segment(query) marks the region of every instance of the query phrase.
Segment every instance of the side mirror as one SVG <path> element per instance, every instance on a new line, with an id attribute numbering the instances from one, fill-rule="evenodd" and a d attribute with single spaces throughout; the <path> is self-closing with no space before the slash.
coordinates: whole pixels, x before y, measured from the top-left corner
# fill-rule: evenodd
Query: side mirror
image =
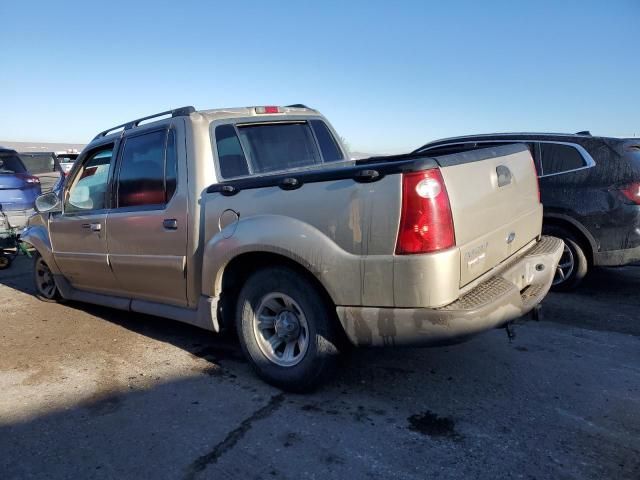
<path id="1" fill-rule="evenodd" d="M 35 203 L 35 208 L 38 213 L 47 213 L 55 211 L 61 211 L 61 202 L 59 197 L 56 192 L 51 192 L 44 194 L 37 197 Z"/>

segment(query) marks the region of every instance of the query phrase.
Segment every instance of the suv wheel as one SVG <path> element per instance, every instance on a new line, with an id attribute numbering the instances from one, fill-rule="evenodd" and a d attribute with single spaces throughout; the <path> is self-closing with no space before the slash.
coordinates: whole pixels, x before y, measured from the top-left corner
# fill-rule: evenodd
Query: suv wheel
<path id="1" fill-rule="evenodd" d="M 267 382 L 284 390 L 299 392 L 308 391 L 316 387 L 334 372 L 339 357 L 337 321 L 331 306 L 308 278 L 292 269 L 281 267 L 275 267 L 258 271 L 247 280 L 239 295 L 236 319 L 240 342 L 243 350 L 258 375 Z"/>
<path id="2" fill-rule="evenodd" d="M 555 227 L 551 227 L 545 230 L 545 234 L 554 236 L 563 240 L 565 245 L 564 250 L 554 277 L 551 289 L 560 292 L 573 290 L 579 285 L 588 272 L 588 261 L 584 249 L 575 237 L 570 233 L 563 229 Z"/>
<path id="3" fill-rule="evenodd" d="M 41 300 L 47 302 L 58 302 L 61 298 L 59 291 L 54 281 L 53 275 L 50 269 L 40 254 L 37 251 L 34 255 L 34 264 L 33 275 L 34 285 L 36 293 L 36 297 Z"/>

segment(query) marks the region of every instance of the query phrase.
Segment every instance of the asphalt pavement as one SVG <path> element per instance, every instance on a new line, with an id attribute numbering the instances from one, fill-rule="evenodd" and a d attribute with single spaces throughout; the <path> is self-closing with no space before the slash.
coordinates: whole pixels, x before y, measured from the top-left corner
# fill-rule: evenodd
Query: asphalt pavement
<path id="1" fill-rule="evenodd" d="M 29 259 L 20 256 L 11 268 L 0 273 L 0 479 L 46 478 L 267 479 L 422 479 L 427 478 L 640 479 L 640 314 L 640 266 L 596 271 L 577 293 L 550 295 L 544 303 L 542 321 L 516 325 L 516 338 L 510 342 L 503 330 L 489 332 L 461 345 L 431 349 L 358 349 L 345 360 L 338 377 L 314 394 L 300 395 L 286 394 L 259 381 L 243 359 L 236 341 L 168 320 L 77 303 L 61 305 L 39 302 L 32 294 Z"/>

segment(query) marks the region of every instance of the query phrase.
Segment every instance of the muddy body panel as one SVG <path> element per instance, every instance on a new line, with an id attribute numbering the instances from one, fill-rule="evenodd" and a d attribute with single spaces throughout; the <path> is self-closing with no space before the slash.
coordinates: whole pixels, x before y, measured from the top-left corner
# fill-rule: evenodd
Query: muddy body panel
<path id="1" fill-rule="evenodd" d="M 509 262 L 499 273 L 483 282 L 449 305 L 439 308 L 398 308 L 337 306 L 338 316 L 349 339 L 357 346 L 431 346 L 458 343 L 489 329 L 500 327 L 531 311 L 544 297 L 550 288 L 555 270 L 563 250 L 563 241 L 552 237 L 544 237 L 524 255 Z"/>

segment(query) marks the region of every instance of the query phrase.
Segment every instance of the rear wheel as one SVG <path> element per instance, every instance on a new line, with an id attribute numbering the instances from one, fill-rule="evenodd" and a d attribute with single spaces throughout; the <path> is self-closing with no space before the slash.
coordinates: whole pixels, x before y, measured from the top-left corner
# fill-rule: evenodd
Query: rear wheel
<path id="1" fill-rule="evenodd" d="M 49 267 L 40 254 L 37 251 L 34 255 L 34 268 L 33 273 L 34 285 L 36 293 L 36 297 L 45 302 L 58 302 L 61 298 L 59 291 L 55 283 L 53 275 Z"/>
<path id="2" fill-rule="evenodd" d="M 564 249 L 555 274 L 552 285 L 552 290 L 561 292 L 575 289 L 582 281 L 588 272 L 589 268 L 588 262 L 584 248 L 574 235 L 564 229 L 556 227 L 551 227 L 545 229 L 545 233 L 564 240 Z"/>
<path id="3" fill-rule="evenodd" d="M 4 253 L 0 251 L 0 270 L 2 270 L 6 269 L 10 267 L 12 262 L 12 258 Z"/>
<path id="4" fill-rule="evenodd" d="M 239 295 L 236 320 L 241 345 L 245 354 L 259 376 L 267 382 L 284 390 L 299 392 L 311 390 L 328 378 L 335 370 L 339 354 L 338 344 L 340 339 L 333 310 L 316 285 L 305 276 L 292 269 L 283 267 L 274 267 L 258 271 L 247 280 Z"/>

